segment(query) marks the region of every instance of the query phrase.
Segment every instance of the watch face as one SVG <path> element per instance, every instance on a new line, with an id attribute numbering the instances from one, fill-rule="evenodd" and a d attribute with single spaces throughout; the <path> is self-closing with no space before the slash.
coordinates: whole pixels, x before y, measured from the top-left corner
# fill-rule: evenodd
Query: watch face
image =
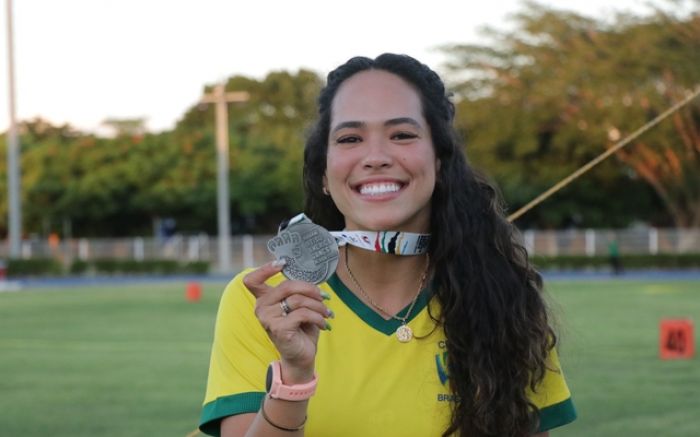
<path id="1" fill-rule="evenodd" d="M 270 393 L 272 385 L 273 375 L 273 366 L 269 365 L 267 370 L 266 379 L 266 393 Z"/>

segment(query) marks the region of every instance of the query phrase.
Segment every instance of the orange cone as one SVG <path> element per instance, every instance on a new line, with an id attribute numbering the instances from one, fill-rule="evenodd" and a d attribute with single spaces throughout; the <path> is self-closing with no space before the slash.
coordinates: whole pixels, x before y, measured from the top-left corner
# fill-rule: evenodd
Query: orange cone
<path id="1" fill-rule="evenodd" d="M 196 282 L 189 282 L 186 287 L 186 297 L 187 301 L 192 302 L 197 302 L 201 299 L 202 293 L 202 288 L 200 283 Z"/>

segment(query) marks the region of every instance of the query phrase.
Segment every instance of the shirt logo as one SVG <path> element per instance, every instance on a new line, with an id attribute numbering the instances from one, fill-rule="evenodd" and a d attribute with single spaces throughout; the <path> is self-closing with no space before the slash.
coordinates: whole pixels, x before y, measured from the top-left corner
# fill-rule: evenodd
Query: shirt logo
<path id="1" fill-rule="evenodd" d="M 436 368 L 439 380 L 440 380 L 441 384 L 445 385 L 449 378 L 447 371 L 447 358 L 448 352 L 443 352 L 435 355 Z"/>

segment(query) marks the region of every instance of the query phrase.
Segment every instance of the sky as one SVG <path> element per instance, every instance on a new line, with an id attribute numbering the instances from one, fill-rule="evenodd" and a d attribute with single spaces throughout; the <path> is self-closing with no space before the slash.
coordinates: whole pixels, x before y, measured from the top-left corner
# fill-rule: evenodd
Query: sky
<path id="1" fill-rule="evenodd" d="M 16 115 L 18 120 L 41 117 L 55 124 L 67 123 L 83 131 L 104 132 L 102 121 L 108 118 L 144 118 L 150 131 L 170 129 L 201 96 L 204 87 L 238 74 L 262 79 L 269 71 L 310 69 L 324 75 L 354 55 L 375 56 L 383 52 L 396 52 L 410 54 L 439 71 L 445 59 L 438 49 L 441 45 L 484 41 L 480 31 L 484 26 L 507 30 L 510 16 L 523 8 L 520 0 L 469 1 L 465 0 L 278 0 L 13 0 L 14 56 Z M 649 11 L 645 0 L 548 0 L 541 3 L 599 18 L 608 17 L 619 11 L 643 14 Z M 0 49 L 0 132 L 9 127 L 9 103 L 6 0 L 2 0 Z"/>

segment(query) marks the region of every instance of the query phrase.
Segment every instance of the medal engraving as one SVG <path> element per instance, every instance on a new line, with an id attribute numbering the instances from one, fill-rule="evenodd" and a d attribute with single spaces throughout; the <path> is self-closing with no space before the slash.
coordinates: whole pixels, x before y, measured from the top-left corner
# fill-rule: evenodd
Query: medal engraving
<path id="1" fill-rule="evenodd" d="M 268 242 L 267 246 L 269 251 L 278 259 L 284 259 L 286 263 L 281 272 L 288 278 L 317 284 L 327 281 L 336 269 L 339 257 L 339 253 L 336 240 L 326 229 L 305 219 L 299 222 L 291 223 Z"/>

